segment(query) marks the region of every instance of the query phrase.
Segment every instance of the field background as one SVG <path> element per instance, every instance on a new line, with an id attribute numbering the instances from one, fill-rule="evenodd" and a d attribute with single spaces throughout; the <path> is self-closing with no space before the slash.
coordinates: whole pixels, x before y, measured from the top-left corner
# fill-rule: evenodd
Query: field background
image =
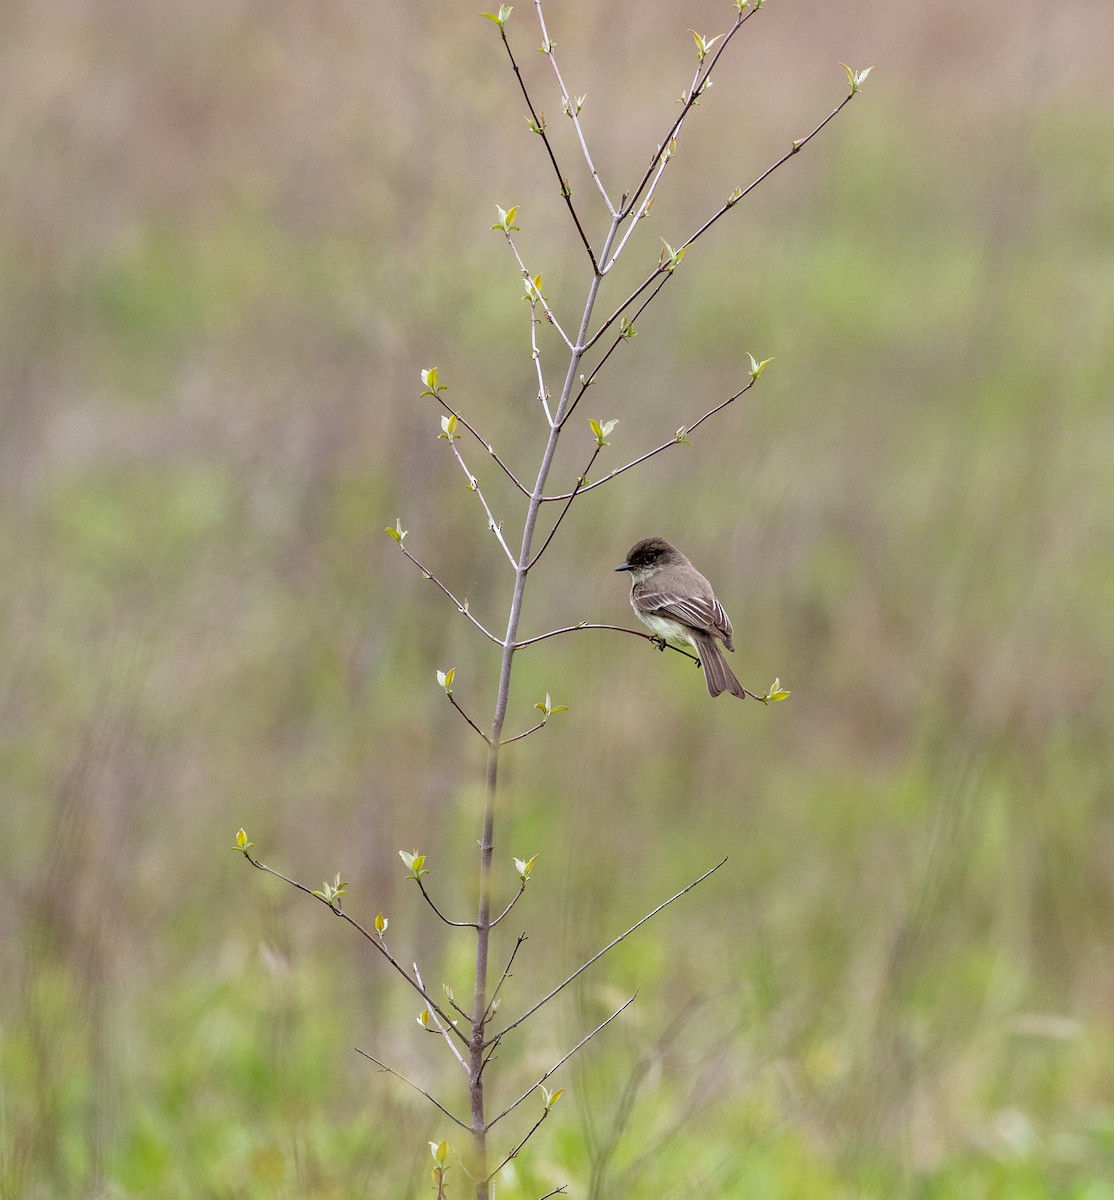
<path id="1" fill-rule="evenodd" d="M 523 632 L 579 620 L 630 622 L 625 581 L 609 571 L 640 535 L 672 536 L 710 573 L 737 627 L 736 670 L 757 690 L 779 675 L 794 696 L 782 706 L 710 702 L 690 665 L 627 637 L 586 632 L 521 654 L 509 728 L 524 728 L 544 691 L 572 709 L 510 754 L 496 856 L 509 895 L 513 855 L 541 854 L 532 886 L 504 932 L 529 931 L 503 1011 L 518 1012 L 582 957 L 725 855 L 728 866 L 605 960 L 506 1049 L 495 1091 L 510 1098 L 637 987 L 638 1001 L 561 1074 L 568 1095 L 499 1188 L 501 1200 L 528 1200 L 567 1181 L 572 1197 L 1114 1199 L 1114 411 L 1109 364 L 1114 356 L 1114 8 L 1102 2 L 775 3 L 752 20 L 695 116 L 627 265 L 632 279 L 832 108 L 847 89 L 840 62 L 875 67 L 862 98 L 696 247 L 581 412 L 620 420 L 606 466 L 643 452 L 740 385 L 748 352 L 775 359 L 757 390 L 681 446 L 578 503 L 536 576 Z M 496 659 L 381 533 L 400 516 L 413 551 L 500 628 L 510 577 L 419 393 L 419 369 L 437 364 L 454 400 L 530 479 L 541 441 L 519 280 L 493 221 L 496 204 L 519 204 L 522 252 L 571 326 L 586 282 L 571 229 L 492 26 L 464 5 L 275 0 L 13 0 L 0 15 L 0 881 L 0 1195 L 6 1199 L 428 1196 L 428 1140 L 452 1134 L 423 1099 L 352 1053 L 358 1044 L 463 1106 L 463 1081 L 381 964 L 330 914 L 227 851 L 242 824 L 264 860 L 314 886 L 342 871 L 357 917 L 386 912 L 396 952 L 466 992 L 468 947 L 432 923 L 396 852 L 421 847 L 444 906 L 469 914 L 480 754 L 433 678 L 455 665 L 459 700 L 488 721 Z M 638 174 L 694 67 L 690 33 L 727 27 L 729 4 L 549 2 L 550 31 L 612 193 Z M 604 218 L 567 138 L 529 4 L 509 24 L 597 244 Z M 578 418 L 557 478 L 573 479 L 590 442 Z M 521 510 L 473 455 L 515 539 Z"/>

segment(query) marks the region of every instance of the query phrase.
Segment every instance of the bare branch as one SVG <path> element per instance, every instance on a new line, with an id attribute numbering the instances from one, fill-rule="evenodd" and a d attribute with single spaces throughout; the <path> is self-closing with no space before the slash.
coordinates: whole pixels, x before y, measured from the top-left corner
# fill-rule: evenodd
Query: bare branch
<path id="1" fill-rule="evenodd" d="M 460 613 L 468 618 L 474 626 L 490 640 L 496 644 L 502 646 L 503 642 L 488 630 L 471 614 L 467 601 L 462 603 L 433 573 L 422 564 L 400 543 L 400 548 L 403 555 L 417 567 L 425 577 L 434 583 L 457 608 Z"/>
<path id="2" fill-rule="evenodd" d="M 641 918 L 634 924 L 593 955 L 554 988 L 523 1013 L 519 1018 L 494 1035 L 491 1041 L 499 1042 L 512 1030 L 521 1024 L 558 994 L 581 974 L 616 946 L 668 906 L 692 890 L 728 862 L 726 857 L 709 870 Z"/>
<path id="3" fill-rule="evenodd" d="M 590 243 L 571 199 L 571 192 L 567 181 L 562 174 L 545 130 L 544 120 L 535 109 L 510 46 L 504 29 L 500 27 L 502 40 L 532 118 L 532 127 L 541 138 L 558 179 L 561 192 L 586 252 L 589 256 L 594 274 L 599 277 L 599 267 Z"/>
<path id="4" fill-rule="evenodd" d="M 612 354 L 619 345 L 629 340 L 622 330 L 615 338 L 611 345 L 590 373 L 582 379 L 581 386 L 576 396 L 568 407 L 564 420 L 567 421 Z M 669 280 L 673 278 L 673 272 L 662 272 L 656 286 L 630 319 L 630 326 L 633 327 L 641 315 Z"/>
<path id="5" fill-rule="evenodd" d="M 476 725 L 455 699 L 451 692 L 446 692 L 448 698 L 453 707 L 457 710 L 467 723 L 486 743 L 490 744 L 490 740 L 486 734 Z"/>
<path id="6" fill-rule="evenodd" d="M 510 1162 L 514 1159 L 548 1116 L 551 1111 L 547 1106 L 539 1118 L 520 1141 L 509 1153 L 489 1174 L 483 1182 L 488 1183 Z"/>
<path id="7" fill-rule="evenodd" d="M 438 1030 L 443 1037 L 450 1050 L 461 1066 L 467 1071 L 468 1065 L 461 1053 L 454 1044 L 450 1035 L 450 1030 L 462 1036 L 455 1022 L 438 1008 L 431 1007 L 429 1011 Z M 415 978 L 423 995 L 428 995 L 418 967 L 416 961 L 412 965 Z"/>
<path id="8" fill-rule="evenodd" d="M 500 914 L 491 921 L 491 927 L 493 928 L 505 918 L 517 903 L 523 894 L 525 889 L 525 881 L 520 881 L 520 886 L 515 895 Z"/>
<path id="9" fill-rule="evenodd" d="M 674 436 L 651 450 L 641 455 L 596 481 L 577 488 L 567 494 L 545 497 L 547 502 L 564 500 L 570 503 L 577 494 L 583 495 L 611 481 L 620 475 L 668 449 L 679 444 L 708 419 L 721 411 L 740 398 L 754 386 L 757 380 L 753 376 L 744 387 L 709 410 L 691 425 L 681 427 Z"/>
<path id="10" fill-rule="evenodd" d="M 512 737 L 504 739 L 499 743 L 502 747 L 524 739 L 534 733 L 541 729 L 546 725 L 546 721 L 543 720 L 527 730 Z"/>
<path id="11" fill-rule="evenodd" d="M 490 1016 L 500 991 L 507 979 L 511 977 L 510 972 L 516 956 L 523 943 L 528 939 L 524 931 L 518 938 L 498 982 L 492 992 L 485 1015 L 485 1022 Z"/>
<path id="12" fill-rule="evenodd" d="M 534 0 L 543 39 L 543 49 L 550 61 L 562 94 L 562 99 L 565 111 L 572 121 L 589 171 L 598 188 L 610 215 L 614 218 L 616 210 L 596 169 L 587 145 L 579 119 L 579 106 L 567 89 L 557 63 L 552 41 L 549 36 L 544 19 L 541 0 Z"/>
<path id="13" fill-rule="evenodd" d="M 632 210 L 628 226 L 618 245 L 602 268 L 605 275 L 613 267 L 639 222 L 649 211 L 654 195 L 665 169 L 672 157 L 674 144 L 682 126 L 684 113 L 676 125 L 672 136 L 666 144 L 659 148 L 656 171 L 645 195 L 638 205 L 637 211 Z M 699 64 L 689 91 L 691 96 L 695 97 L 697 85 L 700 81 L 700 67 Z"/>
<path id="14" fill-rule="evenodd" d="M 443 1019 L 464 1044 L 468 1044 L 464 1035 L 426 991 L 420 981 L 415 981 L 390 951 L 384 938 L 369 931 L 337 904 L 331 903 L 314 890 L 270 867 L 243 850 L 244 856 L 252 866 L 279 879 L 325 905 L 333 914 L 346 922 L 368 941 L 372 946 L 420 996 L 431 1013 Z"/>
<path id="15" fill-rule="evenodd" d="M 494 533 L 504 551 L 511 566 L 517 570 L 518 564 L 503 535 L 501 525 L 497 523 L 485 498 L 479 486 L 477 478 L 471 472 L 465 463 L 455 443 L 456 439 L 449 435 L 448 440 L 450 448 L 468 479 L 470 490 L 477 495 L 484 509 L 487 519 L 489 530 Z"/>
<path id="16" fill-rule="evenodd" d="M 804 137 L 791 143 L 791 149 L 764 171 L 743 189 L 738 189 L 722 207 L 675 250 L 677 254 L 682 253 L 715 224 L 742 199 L 811 141 L 846 105 L 858 92 L 853 90 L 823 121 Z M 654 281 L 663 272 L 671 272 L 668 263 L 659 263 L 647 277 L 611 314 L 585 344 L 585 350 L 590 349 L 602 335 Z"/>
<path id="17" fill-rule="evenodd" d="M 569 350 L 573 350 L 573 345 L 553 313 L 546 299 L 532 284 L 533 278 L 524 263 L 514 241 L 509 232 L 505 232 L 505 237 L 525 280 L 530 287 L 532 308 L 534 303 L 540 303 L 547 319 L 557 332 Z"/>
<path id="18" fill-rule="evenodd" d="M 603 1022 L 584 1037 L 570 1050 L 564 1055 L 511 1105 L 491 1120 L 488 1124 L 489 1129 L 500 1120 L 528 1098 L 530 1094 L 543 1084 L 570 1058 L 581 1048 L 631 1004 L 637 996 L 637 991 Z"/>
<path id="19" fill-rule="evenodd" d="M 435 397 L 438 403 L 451 415 L 456 417 L 458 423 L 467 430 L 495 461 L 507 477 L 522 494 L 529 497 L 530 492 L 510 469 L 494 449 L 491 443 L 484 439 L 470 422 L 438 394 Z"/>
<path id="20" fill-rule="evenodd" d="M 384 1072 L 389 1074 L 399 1079 L 421 1094 L 446 1116 L 460 1127 L 470 1132 L 470 1126 L 455 1115 L 426 1090 L 396 1070 L 359 1048 L 355 1047 L 356 1052 L 370 1061 Z"/>
<path id="21" fill-rule="evenodd" d="M 836 117 L 839 113 L 859 92 L 853 90 L 809 133 L 804 137 L 791 143 L 791 149 L 758 176 L 747 186 L 736 193 L 677 249 L 678 253 L 684 251 L 713 226 L 728 211 L 786 162 L 793 157 Z"/>
<path id="22" fill-rule="evenodd" d="M 588 464 L 578 478 L 573 490 L 568 495 L 566 503 L 541 547 L 527 565 L 526 570 L 528 571 L 536 564 L 551 542 L 577 494 L 582 490 L 582 485 L 587 484 L 588 474 L 603 447 L 597 442 Z"/>
<path id="23" fill-rule="evenodd" d="M 661 275 L 671 275 L 672 273 L 664 263 L 659 263 L 643 282 L 631 293 L 621 303 L 603 323 L 597 331 L 587 341 L 584 345 L 585 351 L 591 349 L 613 323 L 620 318 L 629 306 Z"/>
<path id="24" fill-rule="evenodd" d="M 726 33 L 703 73 L 698 75 L 677 117 L 661 142 L 643 177 L 637 186 L 630 194 L 626 203 L 621 210 L 621 217 L 627 218 L 638 203 L 653 174 L 661 152 L 677 134 L 689 111 L 695 104 L 704 90 L 722 54 L 745 22 L 758 11 L 758 7 L 751 7 L 748 11 L 740 13 L 731 29 Z"/>
<path id="25" fill-rule="evenodd" d="M 443 923 L 449 926 L 461 928 L 477 928 L 476 922 L 470 921 L 454 921 L 446 917 L 440 910 L 427 891 L 419 876 L 417 882 L 422 895 L 429 906 Z"/>
<path id="26" fill-rule="evenodd" d="M 655 635 L 642 630 L 608 624 L 583 622 L 578 624 L 557 629 L 516 643 L 514 648 L 517 650 L 553 637 L 583 630 L 605 630 L 629 634 L 660 645 L 660 640 Z M 667 643 L 667 647 L 695 660 L 696 656 Z"/>
<path id="27" fill-rule="evenodd" d="M 670 650 L 690 659 L 699 667 L 702 663 L 698 656 L 683 648 L 666 641 L 657 635 L 640 630 L 612 625 L 585 622 L 577 625 L 565 627 L 516 643 L 517 649 L 560 635 L 586 630 L 606 630 L 630 634 L 649 641 L 662 651 Z M 755 693 L 746 688 L 741 687 L 745 696 L 766 704 L 770 698 Z"/>

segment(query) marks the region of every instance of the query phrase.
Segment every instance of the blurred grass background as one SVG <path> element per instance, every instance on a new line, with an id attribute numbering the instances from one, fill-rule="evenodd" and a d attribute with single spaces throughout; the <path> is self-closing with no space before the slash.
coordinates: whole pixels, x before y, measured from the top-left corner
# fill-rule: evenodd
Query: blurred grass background
<path id="1" fill-rule="evenodd" d="M 1114 819 L 1112 815 L 1114 195 L 1110 6 L 849 3 L 768 5 L 695 115 L 626 269 L 630 280 L 824 116 L 845 91 L 840 62 L 875 67 L 863 98 L 698 246 L 583 406 L 583 417 L 618 418 L 610 466 L 653 446 L 740 385 L 748 352 L 776 359 L 757 390 L 682 447 L 578 503 L 534 579 L 523 632 L 581 620 L 630 622 L 625 583 L 609 571 L 640 535 L 672 536 L 709 572 L 737 627 L 737 671 L 755 689 L 780 676 L 794 697 L 782 706 L 711 704 L 687 663 L 603 633 L 552 641 L 519 656 L 510 726 L 523 729 L 544 690 L 572 709 L 510 754 L 497 851 L 509 895 L 512 855 L 542 857 L 506 937 L 529 930 L 503 1010 L 513 1015 L 619 930 L 726 854 L 728 866 L 626 944 L 506 1049 L 494 1089 L 509 1100 L 636 987 L 638 1002 L 562 1073 L 570 1094 L 503 1183 L 500 1196 L 530 1198 L 560 1184 L 591 1197 L 1114 1197 Z M 579 312 L 586 273 L 492 26 L 459 6 L 192 0 L 10 3 L 0 15 L 0 306 L 0 764 L 0 1195 L 7 1197 L 326 1197 L 428 1194 L 428 1139 L 452 1135 L 426 1102 L 352 1053 L 357 1044 L 462 1105 L 460 1072 L 415 1025 L 412 1000 L 329 914 L 226 852 L 242 823 L 265 861 L 313 885 L 341 870 L 359 918 L 387 912 L 395 952 L 467 992 L 468 947 L 431 923 L 396 854 L 420 846 L 446 908 L 469 912 L 480 755 L 434 685 L 435 668 L 457 667 L 457 698 L 486 722 L 496 660 L 380 532 L 400 515 L 413 551 L 499 629 L 510 582 L 419 392 L 419 368 L 437 364 L 454 400 L 530 479 L 541 442 L 519 285 L 502 239 L 488 232 L 496 203 L 521 205 L 521 249 L 568 326 Z M 593 5 L 551 0 L 549 27 L 613 195 L 641 170 L 693 69 L 689 25 L 709 35 L 731 20 L 727 3 Z M 527 4 L 509 26 L 597 243 L 605 222 L 566 134 Z M 498 510 L 518 530 L 516 499 L 471 455 Z M 558 468 L 571 481 L 590 443 L 575 427 Z"/>

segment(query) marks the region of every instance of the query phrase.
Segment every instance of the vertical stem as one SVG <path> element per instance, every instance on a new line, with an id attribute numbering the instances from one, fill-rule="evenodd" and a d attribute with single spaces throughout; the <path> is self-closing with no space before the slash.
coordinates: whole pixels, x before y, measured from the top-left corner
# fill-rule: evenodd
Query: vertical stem
<path id="1" fill-rule="evenodd" d="M 508 702 L 515 649 L 534 534 L 544 492 L 581 360 L 585 352 L 585 340 L 603 276 L 597 267 L 592 280 L 555 415 L 527 509 L 503 648 L 486 768 L 485 793 L 480 852 L 476 940 L 475 983 L 470 1030 L 469 1076 L 470 1104 L 474 1152 L 475 1200 L 490 1200 L 491 1192 L 486 1138 L 487 1132 L 483 1077 L 484 1039 L 487 1017 L 488 966 L 491 934 L 491 873 L 500 746 Z M 606 261 L 622 219 L 614 213 L 598 262 Z"/>

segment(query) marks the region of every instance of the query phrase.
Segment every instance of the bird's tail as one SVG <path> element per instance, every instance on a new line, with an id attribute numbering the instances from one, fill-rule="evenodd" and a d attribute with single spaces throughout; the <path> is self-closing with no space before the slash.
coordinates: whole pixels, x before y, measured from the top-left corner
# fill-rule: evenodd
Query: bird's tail
<path id="1" fill-rule="evenodd" d="M 701 635 L 697 640 L 697 650 L 704 673 L 709 693 L 713 698 L 726 691 L 739 698 L 745 698 L 746 692 L 731 670 L 714 638 L 709 635 Z"/>

